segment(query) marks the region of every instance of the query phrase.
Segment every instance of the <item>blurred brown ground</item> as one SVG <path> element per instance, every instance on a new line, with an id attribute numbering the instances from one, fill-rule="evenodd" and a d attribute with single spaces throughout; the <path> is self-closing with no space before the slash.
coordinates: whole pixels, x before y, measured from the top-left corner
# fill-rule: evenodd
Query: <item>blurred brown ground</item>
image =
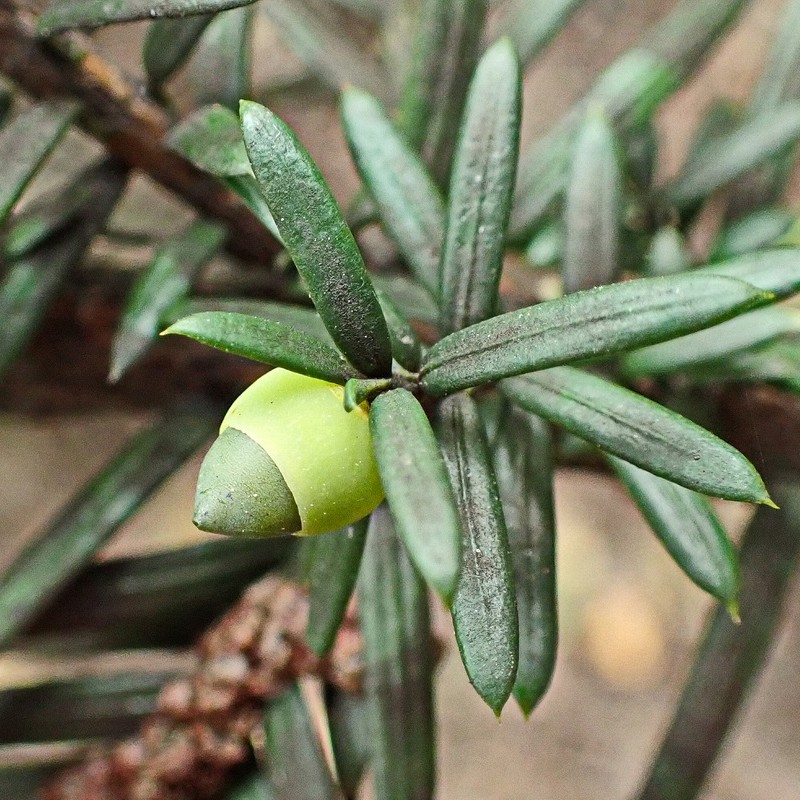
<path id="1" fill-rule="evenodd" d="M 527 723 L 510 703 L 499 724 L 470 688 L 452 647 L 437 683 L 441 724 L 441 798 L 486 797 L 493 800 L 630 798 L 669 718 L 710 603 L 670 562 L 619 488 L 607 478 L 565 471 L 557 480 L 561 644 L 553 688 Z M 0 416 L 0 445 L 3 479 L 0 489 L 1 568 L 68 497 L 146 418 L 116 413 L 45 421 Z M 705 794 L 709 800 L 796 800 L 800 795 L 800 599 L 796 587 L 789 597 L 787 618 L 767 669 Z M 612 60 L 675 3 L 656 0 L 594 0 L 579 14 L 526 78 L 525 138 L 529 140 L 548 126 L 590 82 L 597 70 Z M 711 99 L 720 95 L 743 100 L 758 74 L 783 1 L 755 0 L 742 22 L 692 83 L 668 103 L 658 119 L 664 145 L 663 174 L 676 171 L 690 133 Z M 107 556 L 197 541 L 199 535 L 190 524 L 191 498 L 199 459 L 195 459 L 136 517 L 103 553 Z M 342 198 L 351 195 L 356 185 L 333 111 L 320 103 L 281 110 L 298 129 Z M 139 179 L 120 215 L 120 224 L 144 230 L 154 222 L 178 229 L 186 211 Z M 291 74 L 298 66 L 269 30 L 263 30 L 256 55 L 258 70 L 267 74 Z M 141 25 L 101 31 L 98 43 L 131 71 L 137 70 L 135 45 Z M 750 512 L 728 503 L 722 510 L 736 533 Z M 11 680 L 12 663 L 0 661 L 0 683 Z M 73 169 L 69 156 L 61 156 L 64 171 Z"/>

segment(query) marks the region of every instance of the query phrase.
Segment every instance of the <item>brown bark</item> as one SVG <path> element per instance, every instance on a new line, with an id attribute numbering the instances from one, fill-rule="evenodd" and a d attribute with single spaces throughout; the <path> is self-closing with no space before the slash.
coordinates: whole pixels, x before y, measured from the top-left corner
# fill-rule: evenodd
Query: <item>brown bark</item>
<path id="1" fill-rule="evenodd" d="M 118 275 L 110 281 L 79 278 L 66 287 L 52 306 L 25 353 L 4 376 L 0 390 L 0 408 L 17 413 L 39 416 L 68 413 L 82 413 L 112 408 L 133 409 L 158 409 L 188 395 L 199 394 L 222 401 L 229 401 L 266 370 L 261 365 L 202 346 L 183 337 L 164 337 L 155 342 L 150 352 L 115 386 L 108 383 L 111 343 L 121 315 L 123 301 L 131 285 L 131 275 Z"/>
<path id="2" fill-rule="evenodd" d="M 141 88 L 131 83 L 115 68 L 92 51 L 91 42 L 83 36 L 68 34 L 44 41 L 36 37 L 33 16 L 0 3 L 0 71 L 37 99 L 64 97 L 78 99 L 83 107 L 78 122 L 88 133 L 99 140 L 107 151 L 132 168 L 142 170 L 158 183 L 178 195 L 203 214 L 223 222 L 230 230 L 228 249 L 243 259 L 266 263 L 280 250 L 277 242 L 236 196 L 213 177 L 198 169 L 183 157 L 165 146 L 164 137 L 168 129 L 168 120 L 162 109 L 145 97 Z"/>

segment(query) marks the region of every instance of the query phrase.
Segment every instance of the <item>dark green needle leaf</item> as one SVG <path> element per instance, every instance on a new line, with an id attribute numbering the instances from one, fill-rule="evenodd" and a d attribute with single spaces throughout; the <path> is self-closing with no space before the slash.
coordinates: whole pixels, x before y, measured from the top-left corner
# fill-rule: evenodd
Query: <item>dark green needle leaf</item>
<path id="1" fill-rule="evenodd" d="M 721 522 L 706 498 L 690 490 L 652 474 L 620 459 L 609 456 L 608 460 L 623 484 L 631 495 L 650 526 L 679 566 L 696 584 L 716 597 L 728 606 L 733 616 L 737 615 L 736 606 L 739 584 L 739 572 L 737 555 Z"/>
<path id="2" fill-rule="evenodd" d="M 505 38 L 490 48 L 480 61 L 470 86 L 455 154 L 448 201 L 446 234 L 441 259 L 441 282 L 442 332 L 451 332 L 493 316 L 498 306 L 498 292 L 518 157 L 521 105 L 521 82 L 518 58 L 510 41 Z"/>
<path id="3" fill-rule="evenodd" d="M 519 661 L 513 693 L 525 717 L 531 713 L 549 686 L 555 665 L 558 635 L 558 624 L 556 604 L 556 553 L 553 487 L 553 461 L 550 428 L 542 419 L 514 408 L 505 408 L 493 451 L 493 461 L 506 523 L 513 568 L 519 624 Z"/>
<path id="4" fill-rule="evenodd" d="M 5 219 L 14 204 L 47 157 L 64 134 L 79 109 L 75 102 L 55 101 L 37 105 L 21 113 L 7 125 L 0 129 L 0 162 L 3 166 L 0 176 L 0 224 Z"/>
<path id="5" fill-rule="evenodd" d="M 309 294 L 332 337 L 347 359 L 368 377 L 388 376 L 391 371 L 391 343 L 386 323 L 357 246 L 328 187 L 308 153 L 288 127 L 264 107 L 252 102 L 242 101 L 241 116 L 245 142 L 255 175 L 287 248 L 307 286 Z"/>
<path id="6" fill-rule="evenodd" d="M 456 332 L 434 344 L 424 359 L 421 374 L 423 386 L 432 394 L 439 396 L 510 376 L 576 361 L 607 356 L 640 346 L 666 340 L 715 324 L 771 300 L 773 296 L 740 281 L 696 274 L 683 274 L 667 277 L 642 279 L 592 289 L 498 316 Z"/>
<path id="7" fill-rule="evenodd" d="M 433 703 L 434 650 L 430 626 L 428 598 L 423 582 L 409 560 L 406 550 L 396 536 L 388 509 L 382 504 L 371 517 L 358 588 L 359 614 L 364 643 L 367 712 L 371 723 L 368 727 L 376 800 L 432 800 L 435 780 L 435 747 Z"/>
<path id="8" fill-rule="evenodd" d="M 209 261 L 222 246 L 226 237 L 226 230 L 218 224 L 198 220 L 178 237 L 161 246 L 146 270 L 136 282 L 129 295 L 112 346 L 109 380 L 114 384 L 147 351 L 159 333 L 161 318 L 165 311 L 188 294 L 194 278 L 202 266 Z"/>
<path id="9" fill-rule="evenodd" d="M 312 308 L 271 301 L 218 297 L 196 297 L 178 302 L 165 311 L 161 317 L 162 327 L 168 327 L 182 318 L 204 312 L 221 312 L 236 313 L 257 317 L 290 326 L 322 341 L 331 346 L 332 342 L 318 314 Z"/>
<path id="10" fill-rule="evenodd" d="M 84 195 L 78 217 L 68 229 L 12 264 L 6 273 L 0 288 L 0 376 L 7 370 L 27 344 L 51 302 L 71 269 L 81 258 L 92 240 L 105 224 L 125 186 L 127 174 L 117 163 L 103 162 L 88 169 L 63 192 L 67 196 L 73 192 Z"/>
<path id="11" fill-rule="evenodd" d="M 97 551 L 164 481 L 213 434 L 218 424 L 218 411 L 212 408 L 196 409 L 179 408 L 167 414 L 152 426 L 136 436 L 61 512 L 48 529 L 31 543 L 0 578 L 0 644 L 6 644 L 31 621 L 61 587 L 75 575 Z"/>
<path id="12" fill-rule="evenodd" d="M 358 170 L 377 206 L 384 226 L 420 282 L 436 296 L 439 288 L 439 261 L 444 231 L 444 207 L 440 193 L 422 162 L 388 118 L 379 102 L 363 91 L 348 88 L 343 94 L 341 108 L 343 127 Z"/>
<path id="13" fill-rule="evenodd" d="M 115 739 L 131 734 L 142 717 L 154 710 L 158 694 L 165 682 L 175 676 L 174 672 L 138 672 L 52 680 L 39 685 L 0 691 L 0 718 L 4 721 L 0 732 L 0 744 L 24 742 L 37 743 L 100 738 Z"/>
<path id="14" fill-rule="evenodd" d="M 204 312 L 179 320 L 164 331 L 162 335 L 177 334 L 185 336 L 217 349 L 276 367 L 281 367 L 288 370 L 335 383 L 343 384 L 358 374 L 342 357 L 336 350 L 318 339 L 288 325 L 263 318 L 228 312 Z"/>
<path id="15" fill-rule="evenodd" d="M 240 98 L 250 96 L 250 83 L 253 23 L 255 7 L 243 6 L 215 16 L 200 40 L 195 56 L 190 63 L 189 79 L 195 88 L 195 100 L 197 104 L 218 103 L 236 112 Z"/>
<path id="16" fill-rule="evenodd" d="M 564 427 L 572 433 L 595 444 L 602 449 L 659 476 L 704 494 L 748 502 L 772 504 L 757 470 L 740 452 L 708 431 L 664 407 L 611 382 L 574 368 L 560 367 L 501 382 L 501 390 L 521 407 Z"/>
<path id="17" fill-rule="evenodd" d="M 37 30 L 40 36 L 48 36 L 75 28 L 95 28 L 114 23 L 161 18 L 174 18 L 213 13 L 248 4 L 255 0 L 58 0 L 39 16 Z"/>
<path id="18" fill-rule="evenodd" d="M 90 566 L 59 592 L 34 620 L 28 631 L 34 642 L 43 638 L 49 648 L 91 648 L 178 647 L 191 645 L 199 634 L 238 599 L 245 587 L 288 556 L 295 542 L 288 537 L 267 539 L 220 539 L 167 552 L 108 560 Z"/>
<path id="19" fill-rule="evenodd" d="M 355 586 L 366 538 L 367 520 L 363 520 L 340 530 L 318 536 L 308 541 L 310 547 L 308 577 L 310 596 L 309 619 L 306 634 L 307 641 L 312 650 L 321 657 L 329 651 L 333 644 Z"/>
<path id="20" fill-rule="evenodd" d="M 796 293 L 800 288 L 800 247 L 787 247 L 746 254 L 737 258 L 717 263 L 700 268 L 695 274 L 726 276 L 744 281 L 760 289 L 773 293 L 777 299 L 782 299 Z"/>
<path id="21" fill-rule="evenodd" d="M 738 352 L 762 345 L 784 335 L 800 331 L 800 313 L 796 309 L 779 307 L 768 307 L 741 316 L 704 330 L 629 353 L 622 360 L 623 370 L 627 376 L 659 375 L 690 368 L 722 359 Z"/>
<path id="22" fill-rule="evenodd" d="M 800 138 L 800 102 L 787 102 L 764 118 L 752 119 L 728 135 L 713 140 L 703 147 L 692 160 L 690 168 L 686 169 L 667 189 L 668 200 L 680 208 L 688 207 L 762 163 Z"/>
<path id="23" fill-rule="evenodd" d="M 143 64 L 150 86 L 157 87 L 172 76 L 185 62 L 191 53 L 200 37 L 213 18 L 213 13 L 180 19 L 166 19 L 154 21 L 149 27 L 142 51 Z"/>
<path id="24" fill-rule="evenodd" d="M 444 463 L 433 432 L 424 411 L 412 394 L 403 388 L 381 394 L 372 404 L 370 415 L 374 449 L 384 488 L 395 524 L 414 564 L 435 591 L 449 604 L 457 582 L 460 565 L 461 528 L 453 494 Z"/>
<path id="25" fill-rule="evenodd" d="M 566 194 L 564 215 L 565 245 L 562 267 L 564 291 L 568 293 L 612 283 L 619 268 L 620 228 L 622 212 L 622 179 L 617 152 L 618 146 L 613 131 L 601 110 L 592 109 L 578 134 Z"/>
<path id="26" fill-rule="evenodd" d="M 444 189 L 448 184 L 452 156 L 469 82 L 480 54 L 482 33 L 488 9 L 487 0 L 423 0 L 417 16 L 417 32 L 399 111 L 399 124 L 412 147 L 420 152 L 439 186 Z"/>
<path id="27" fill-rule="evenodd" d="M 219 177 L 252 175 L 252 170 L 245 146 L 238 117 L 233 111 L 219 104 L 215 104 L 198 109 L 188 116 L 170 131 L 167 141 L 171 147 L 181 153 L 199 167 Z"/>
<path id="28" fill-rule="evenodd" d="M 513 570 L 502 506 L 481 420 L 473 399 L 458 393 L 441 404 L 439 431 L 442 449 L 461 516 L 464 533 L 461 574 L 453 601 L 452 613 L 457 642 L 467 674 L 473 686 L 498 717 L 512 691 L 518 667 L 519 631 Z"/>
<path id="29" fill-rule="evenodd" d="M 338 800 L 340 796 L 329 770 L 308 709 L 299 687 L 295 684 L 267 706 L 264 722 L 265 744 L 268 758 L 265 771 L 275 791 L 276 800 L 296 800 L 301 797 L 307 800 Z"/>
<path id="30" fill-rule="evenodd" d="M 531 63 L 536 57 L 564 27 L 574 12 L 584 4 L 585 0 L 510 0 L 496 26 L 498 34 L 510 37 L 518 52 L 523 65 Z"/>

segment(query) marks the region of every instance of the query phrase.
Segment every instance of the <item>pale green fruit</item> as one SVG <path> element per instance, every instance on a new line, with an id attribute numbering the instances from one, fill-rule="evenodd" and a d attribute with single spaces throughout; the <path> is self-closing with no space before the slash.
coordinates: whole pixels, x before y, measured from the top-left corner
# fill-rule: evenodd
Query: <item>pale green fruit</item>
<path id="1" fill-rule="evenodd" d="M 301 535 L 317 534 L 341 528 L 369 514 L 382 501 L 384 493 L 373 454 L 366 403 L 348 413 L 343 408 L 343 387 L 276 368 L 250 386 L 231 406 L 221 425 L 220 434 L 201 466 L 195 502 L 194 523 L 203 530 L 234 535 L 267 536 L 294 533 Z"/>

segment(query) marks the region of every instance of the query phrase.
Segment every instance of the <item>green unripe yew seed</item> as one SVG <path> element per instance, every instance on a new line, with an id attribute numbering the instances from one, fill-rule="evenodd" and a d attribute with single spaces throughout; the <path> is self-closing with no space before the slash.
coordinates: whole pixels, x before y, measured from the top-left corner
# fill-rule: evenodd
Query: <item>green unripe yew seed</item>
<path id="1" fill-rule="evenodd" d="M 195 501 L 194 523 L 202 530 L 241 536 L 267 536 L 294 533 L 301 535 L 317 534 L 341 528 L 366 516 L 382 501 L 384 493 L 373 454 L 366 403 L 347 413 L 343 406 L 343 387 L 281 369 L 274 369 L 251 385 L 232 405 L 222 423 L 219 436 L 206 456 L 200 470 Z"/>

